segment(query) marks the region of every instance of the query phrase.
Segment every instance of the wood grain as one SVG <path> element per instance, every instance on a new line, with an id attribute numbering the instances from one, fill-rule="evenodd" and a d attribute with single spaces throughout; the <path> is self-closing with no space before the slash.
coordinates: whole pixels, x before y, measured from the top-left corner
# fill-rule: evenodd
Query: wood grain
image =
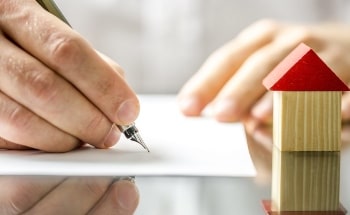
<path id="1" fill-rule="evenodd" d="M 341 97 L 342 93 L 337 91 L 308 91 L 304 92 L 292 91 L 276 91 L 274 92 L 273 132 L 274 143 L 281 151 L 340 151 L 341 118 Z"/>
<path id="2" fill-rule="evenodd" d="M 272 211 L 336 211 L 339 207 L 339 191 L 340 169 L 340 152 L 296 152 L 280 151 L 275 145 L 273 148 L 273 161 L 272 184 Z"/>

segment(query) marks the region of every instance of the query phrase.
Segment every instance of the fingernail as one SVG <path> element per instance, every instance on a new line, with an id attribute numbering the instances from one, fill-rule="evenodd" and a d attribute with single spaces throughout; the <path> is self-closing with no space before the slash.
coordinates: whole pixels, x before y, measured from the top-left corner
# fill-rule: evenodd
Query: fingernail
<path id="1" fill-rule="evenodd" d="M 120 122 L 124 124 L 128 124 L 134 122 L 136 119 L 139 113 L 139 103 L 134 101 L 135 100 L 127 100 L 121 104 L 118 110 L 117 115 Z"/>
<path id="2" fill-rule="evenodd" d="M 189 97 L 185 97 L 183 98 L 179 98 L 178 101 L 178 105 L 180 109 L 185 115 L 190 115 L 188 116 L 194 115 L 198 115 L 201 111 L 200 103 L 198 99 L 197 98 Z"/>
<path id="3" fill-rule="evenodd" d="M 139 194 L 138 190 L 135 184 L 131 182 L 126 180 L 123 180 L 118 182 L 118 190 L 117 201 L 120 207 L 126 210 L 133 210 L 136 206 L 138 204 Z"/>
<path id="4" fill-rule="evenodd" d="M 120 139 L 121 133 L 115 124 L 113 124 L 109 132 L 105 138 L 103 142 L 103 146 L 106 148 L 108 148 L 116 144 L 116 142 Z"/>
<path id="5" fill-rule="evenodd" d="M 234 121 L 238 120 L 241 114 L 236 102 L 235 102 L 231 99 L 222 99 L 224 100 L 219 100 L 214 106 L 214 114 L 217 120 L 225 122 Z"/>

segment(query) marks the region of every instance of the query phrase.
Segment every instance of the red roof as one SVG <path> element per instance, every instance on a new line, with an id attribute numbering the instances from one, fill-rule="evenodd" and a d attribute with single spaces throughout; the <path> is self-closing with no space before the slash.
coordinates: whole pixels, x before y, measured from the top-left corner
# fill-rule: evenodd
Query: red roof
<path id="1" fill-rule="evenodd" d="M 272 71 L 263 81 L 263 85 L 268 89 L 274 91 L 348 91 L 349 89 L 336 75 L 317 55 L 310 47 L 302 43 L 298 46 L 282 61 Z"/>

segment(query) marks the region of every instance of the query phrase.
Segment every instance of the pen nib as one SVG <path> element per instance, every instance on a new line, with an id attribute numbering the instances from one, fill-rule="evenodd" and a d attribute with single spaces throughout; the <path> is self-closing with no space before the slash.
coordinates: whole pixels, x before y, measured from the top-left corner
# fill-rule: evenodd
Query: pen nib
<path id="1" fill-rule="evenodd" d="M 138 143 L 146 150 L 149 152 L 150 152 L 149 148 L 148 148 L 143 140 L 140 135 L 137 128 L 136 127 L 134 123 L 132 123 L 132 124 L 124 126 L 117 125 L 120 130 L 121 131 L 123 132 L 127 139 L 129 139 Z"/>
<path id="2" fill-rule="evenodd" d="M 144 142 L 140 135 L 137 133 L 136 133 L 129 139 L 136 142 L 140 144 L 143 148 L 149 152 L 150 152 L 149 148 L 147 146 Z"/>

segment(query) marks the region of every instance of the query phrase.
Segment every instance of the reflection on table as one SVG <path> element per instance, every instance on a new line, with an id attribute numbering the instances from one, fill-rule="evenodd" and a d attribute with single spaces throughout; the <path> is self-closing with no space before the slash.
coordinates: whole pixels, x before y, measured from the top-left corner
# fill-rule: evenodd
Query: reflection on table
<path id="1" fill-rule="evenodd" d="M 255 215 L 264 213 L 261 204 L 261 199 L 270 199 L 271 168 L 272 160 L 272 131 L 271 126 L 261 125 L 253 121 L 247 121 L 245 125 L 249 151 L 257 172 L 256 177 L 252 178 L 241 177 L 233 178 L 211 177 L 136 177 L 136 183 L 139 189 L 141 200 L 135 214 L 141 215 L 209 215 L 216 214 L 220 215 L 237 214 Z M 19 177 L 11 176 L 1 176 L 0 211 L 2 215 L 11 199 L 15 202 L 17 208 L 10 211 L 14 214 L 21 210 L 39 210 L 53 211 L 57 214 L 84 214 L 91 210 L 91 202 L 97 202 L 101 197 L 101 189 L 108 189 L 111 185 L 120 181 L 118 177 L 50 177 L 28 176 Z M 340 199 L 343 206 L 349 210 L 350 206 L 350 164 L 350 124 L 343 124 L 342 136 Z M 79 204 L 79 209 L 72 206 Z M 32 209 L 29 205 L 36 205 Z"/>

